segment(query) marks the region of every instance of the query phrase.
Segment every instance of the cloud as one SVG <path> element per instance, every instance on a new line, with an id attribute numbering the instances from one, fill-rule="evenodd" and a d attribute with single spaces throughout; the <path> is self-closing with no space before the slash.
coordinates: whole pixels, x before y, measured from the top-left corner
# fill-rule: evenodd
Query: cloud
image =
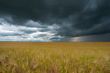
<path id="1" fill-rule="evenodd" d="M 37 22 L 35 22 L 31 20 L 25 23 L 26 24 L 23 26 L 21 25 L 17 25 L 11 24 L 4 20 L 5 19 L 0 19 L 0 24 L 1 22 L 0 27 L 0 41 L 41 41 L 39 42 L 46 41 L 52 41 L 52 38 L 57 38 L 57 39 L 53 41 L 58 41 L 62 39 L 60 38 L 64 38 L 59 35 L 57 35 L 57 31 L 56 31 L 58 28 L 59 27 L 55 24 L 51 26 L 45 26 L 45 29 L 43 25 L 41 25 Z M 28 25 L 28 24 L 32 25 L 30 24 L 37 24 L 35 26 L 39 25 L 37 26 L 39 27 L 34 27 L 24 26 L 26 25 Z M 43 31 L 44 30 L 46 31 Z"/>
<path id="2" fill-rule="evenodd" d="M 0 25 L 1 29 L 3 29 L 0 33 L 1 33 L 0 35 L 21 35 L 25 38 L 28 38 L 28 40 L 32 39 L 37 40 L 35 37 L 41 36 L 44 40 L 47 39 L 48 41 L 53 40 L 57 40 L 61 39 L 62 41 L 62 37 L 72 36 L 84 35 L 88 35 L 101 34 L 110 33 L 110 21 L 109 23 L 110 17 L 110 1 L 108 0 L 9 0 L 11 1 L 4 0 L 0 0 Z M 28 36 L 24 36 L 24 34 L 26 35 Z M 7 30 L 8 28 L 10 30 Z M 4 30 L 5 28 L 6 30 Z M 29 39 L 28 37 L 29 35 Z M 2 32 L 3 31 L 5 32 Z M 41 38 L 40 39 L 41 41 Z"/>
<path id="3" fill-rule="evenodd" d="M 110 34 L 105 34 L 103 35 L 97 35 L 87 36 L 83 36 L 71 38 L 68 39 L 68 41 L 81 42 L 86 41 L 87 42 L 89 41 L 94 42 L 98 42 L 96 41 L 101 42 L 109 42 L 110 40 L 110 36 L 109 38 Z"/>

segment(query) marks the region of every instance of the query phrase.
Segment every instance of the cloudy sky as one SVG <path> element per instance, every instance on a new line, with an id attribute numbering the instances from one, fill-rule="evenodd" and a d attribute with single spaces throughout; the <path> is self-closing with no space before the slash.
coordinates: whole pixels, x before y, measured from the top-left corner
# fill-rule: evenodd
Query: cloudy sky
<path id="1" fill-rule="evenodd" d="M 108 0 L 0 0 L 0 41 L 35 41 L 39 42 L 56 41 L 110 41 L 110 1 Z"/>

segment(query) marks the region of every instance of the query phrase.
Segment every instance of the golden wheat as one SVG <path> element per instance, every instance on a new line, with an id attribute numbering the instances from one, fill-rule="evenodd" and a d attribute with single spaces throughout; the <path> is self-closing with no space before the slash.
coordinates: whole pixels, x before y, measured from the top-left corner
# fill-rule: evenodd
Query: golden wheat
<path id="1" fill-rule="evenodd" d="M 66 43 L 58 43 L 60 42 L 54 43 L 40 43 L 24 42 L 1 42 L 0 45 L 0 73 L 110 73 L 110 43 L 74 43 L 70 42 Z"/>

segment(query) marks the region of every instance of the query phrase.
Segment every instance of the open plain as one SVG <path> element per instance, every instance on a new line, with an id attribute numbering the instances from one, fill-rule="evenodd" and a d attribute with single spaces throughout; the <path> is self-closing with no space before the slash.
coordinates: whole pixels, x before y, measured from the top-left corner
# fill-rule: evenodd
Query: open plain
<path id="1" fill-rule="evenodd" d="M 55 42 L 45 43 L 27 42 L 0 42 L 0 73 L 110 73 L 110 43 L 108 42 L 92 42 L 94 43 L 86 42 L 75 42 L 77 43 L 71 42 Z"/>

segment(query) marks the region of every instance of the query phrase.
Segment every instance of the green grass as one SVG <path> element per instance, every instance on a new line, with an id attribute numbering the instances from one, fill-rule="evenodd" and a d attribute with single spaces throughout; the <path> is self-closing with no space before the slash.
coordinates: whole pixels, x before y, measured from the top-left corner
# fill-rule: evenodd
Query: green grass
<path id="1" fill-rule="evenodd" d="M 12 42 L 14 43 L 8 42 L 1 42 L 0 45 L 0 73 L 110 73 L 110 43 L 20 43 Z"/>

